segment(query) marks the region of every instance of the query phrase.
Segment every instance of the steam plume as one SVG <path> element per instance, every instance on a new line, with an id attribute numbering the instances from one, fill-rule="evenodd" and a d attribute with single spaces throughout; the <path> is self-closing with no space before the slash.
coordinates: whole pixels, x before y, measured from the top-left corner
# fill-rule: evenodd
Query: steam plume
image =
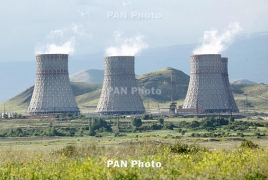
<path id="1" fill-rule="evenodd" d="M 193 54 L 219 54 L 227 48 L 233 41 L 235 37 L 238 33 L 242 31 L 242 29 L 239 24 L 240 23 L 235 22 L 233 23 L 231 23 L 226 30 L 222 34 L 218 34 L 218 30 L 205 31 L 204 34 L 202 42 L 202 44 L 193 51 Z"/>
<path id="2" fill-rule="evenodd" d="M 74 50 L 75 43 L 75 39 L 73 38 L 71 38 L 71 39 L 64 43 L 60 45 L 54 44 L 56 43 L 47 44 L 44 46 L 37 46 L 35 50 L 35 53 L 38 54 L 73 54 Z"/>
<path id="3" fill-rule="evenodd" d="M 148 44 L 143 41 L 144 36 L 140 35 L 138 35 L 134 37 L 128 38 L 123 40 L 121 37 L 121 33 L 119 32 L 115 32 L 114 36 L 115 40 L 118 45 L 119 46 L 112 46 L 106 49 L 106 55 L 111 56 L 134 56 L 140 52 L 144 49 L 148 47 Z"/>

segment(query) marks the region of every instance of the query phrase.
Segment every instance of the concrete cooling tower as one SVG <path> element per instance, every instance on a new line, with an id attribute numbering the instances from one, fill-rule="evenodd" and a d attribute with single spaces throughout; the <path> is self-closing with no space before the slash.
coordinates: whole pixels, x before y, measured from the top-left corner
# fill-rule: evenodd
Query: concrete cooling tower
<path id="1" fill-rule="evenodd" d="M 221 58 L 221 54 L 206 54 L 202 55 L 194 55 L 190 57 L 191 65 L 191 72 L 189 85 L 185 101 L 182 109 L 201 109 L 208 113 L 219 112 L 238 112 L 238 109 L 234 99 L 231 91 L 229 82 L 227 66 L 228 60 L 227 58 Z"/>
<path id="2" fill-rule="evenodd" d="M 134 68 L 134 64 L 135 56 L 109 56 L 104 58 L 104 80 L 101 94 L 98 105 L 96 111 L 101 114 L 144 114 L 145 110 L 142 100 L 139 93 L 135 76 Z"/>
<path id="3" fill-rule="evenodd" d="M 68 54 L 40 54 L 36 56 L 37 67 L 36 74 L 36 80 L 32 97 L 27 113 L 31 114 L 44 114 L 67 113 L 80 113 L 72 91 L 69 78 L 68 67 Z"/>

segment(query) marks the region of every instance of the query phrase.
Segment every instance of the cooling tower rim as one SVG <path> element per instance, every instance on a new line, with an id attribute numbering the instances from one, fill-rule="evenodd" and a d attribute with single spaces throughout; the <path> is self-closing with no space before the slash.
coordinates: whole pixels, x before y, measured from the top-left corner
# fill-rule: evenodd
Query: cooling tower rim
<path id="1" fill-rule="evenodd" d="M 56 56 L 57 55 L 68 56 L 68 54 L 64 54 L 60 53 L 58 54 L 36 54 L 36 57 L 43 56 Z"/>
<path id="2" fill-rule="evenodd" d="M 191 55 L 191 57 L 205 56 L 221 56 L 221 54 L 195 54 Z"/>
<path id="3" fill-rule="evenodd" d="M 104 56 L 104 58 L 110 58 L 123 57 L 127 57 L 125 58 L 130 57 L 136 57 L 134 56 Z"/>

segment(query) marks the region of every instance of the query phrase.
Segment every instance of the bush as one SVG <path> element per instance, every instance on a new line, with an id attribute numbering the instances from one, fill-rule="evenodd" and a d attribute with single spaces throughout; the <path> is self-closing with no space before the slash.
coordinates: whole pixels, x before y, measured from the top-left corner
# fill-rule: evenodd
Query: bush
<path id="1" fill-rule="evenodd" d="M 165 118 L 161 117 L 159 119 L 158 117 L 158 121 L 162 126 L 164 123 L 164 119 Z"/>
<path id="2" fill-rule="evenodd" d="M 142 122 L 140 118 L 133 118 L 135 119 L 131 119 L 133 120 L 131 121 L 133 126 L 138 127 L 142 126 Z"/>
<path id="3" fill-rule="evenodd" d="M 100 118 L 95 117 L 93 118 L 92 119 L 90 125 L 93 131 L 97 130 L 99 129 L 104 130 L 108 132 L 111 132 L 112 130 L 109 124 L 104 120 Z"/>
<path id="4" fill-rule="evenodd" d="M 246 148 L 255 149 L 259 148 L 259 145 L 258 144 L 254 144 L 253 142 L 249 140 L 250 141 L 245 141 L 241 143 L 240 147 L 242 148 Z"/>
<path id="5" fill-rule="evenodd" d="M 64 155 L 66 156 L 70 156 L 74 155 L 75 151 L 76 151 L 76 147 L 72 145 L 67 145 L 67 146 L 60 150 L 59 152 Z"/>
<path id="6" fill-rule="evenodd" d="M 152 114 L 144 114 L 142 117 L 143 120 L 153 120 L 153 118 Z"/>
<path id="7" fill-rule="evenodd" d="M 173 145 L 170 145 L 169 147 L 171 151 L 171 152 L 175 153 L 186 154 L 193 153 L 202 152 L 206 152 L 209 150 L 205 147 L 203 147 L 192 144 L 193 145 L 183 144 L 179 142 Z"/>

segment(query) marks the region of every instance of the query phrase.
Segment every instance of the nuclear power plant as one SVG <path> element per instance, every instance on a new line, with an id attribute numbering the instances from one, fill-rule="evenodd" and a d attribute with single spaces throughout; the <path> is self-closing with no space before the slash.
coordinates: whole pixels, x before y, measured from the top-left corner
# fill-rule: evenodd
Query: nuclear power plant
<path id="1" fill-rule="evenodd" d="M 27 112 L 30 114 L 46 114 L 69 113 L 79 113 L 79 109 L 76 102 L 70 83 L 68 69 L 68 54 L 40 54 L 36 56 L 37 69 L 36 72 L 36 80 L 33 93 L 29 107 Z"/>
<path id="2" fill-rule="evenodd" d="M 196 110 L 196 112 L 203 112 L 207 113 L 220 112 L 239 112 L 232 93 L 230 87 L 228 75 L 228 67 L 227 69 L 228 59 L 226 58 L 222 58 L 220 54 L 203 54 L 201 55 L 195 55 L 191 56 L 190 60 L 191 64 L 191 69 L 190 80 L 186 97 L 183 107 L 183 109 L 187 110 Z"/>
<path id="3" fill-rule="evenodd" d="M 104 80 L 103 84 L 100 98 L 97 107 L 96 112 L 102 114 L 143 114 L 145 111 L 144 105 L 139 93 L 135 76 L 134 66 L 135 60 L 135 56 L 109 56 L 104 58 Z"/>

